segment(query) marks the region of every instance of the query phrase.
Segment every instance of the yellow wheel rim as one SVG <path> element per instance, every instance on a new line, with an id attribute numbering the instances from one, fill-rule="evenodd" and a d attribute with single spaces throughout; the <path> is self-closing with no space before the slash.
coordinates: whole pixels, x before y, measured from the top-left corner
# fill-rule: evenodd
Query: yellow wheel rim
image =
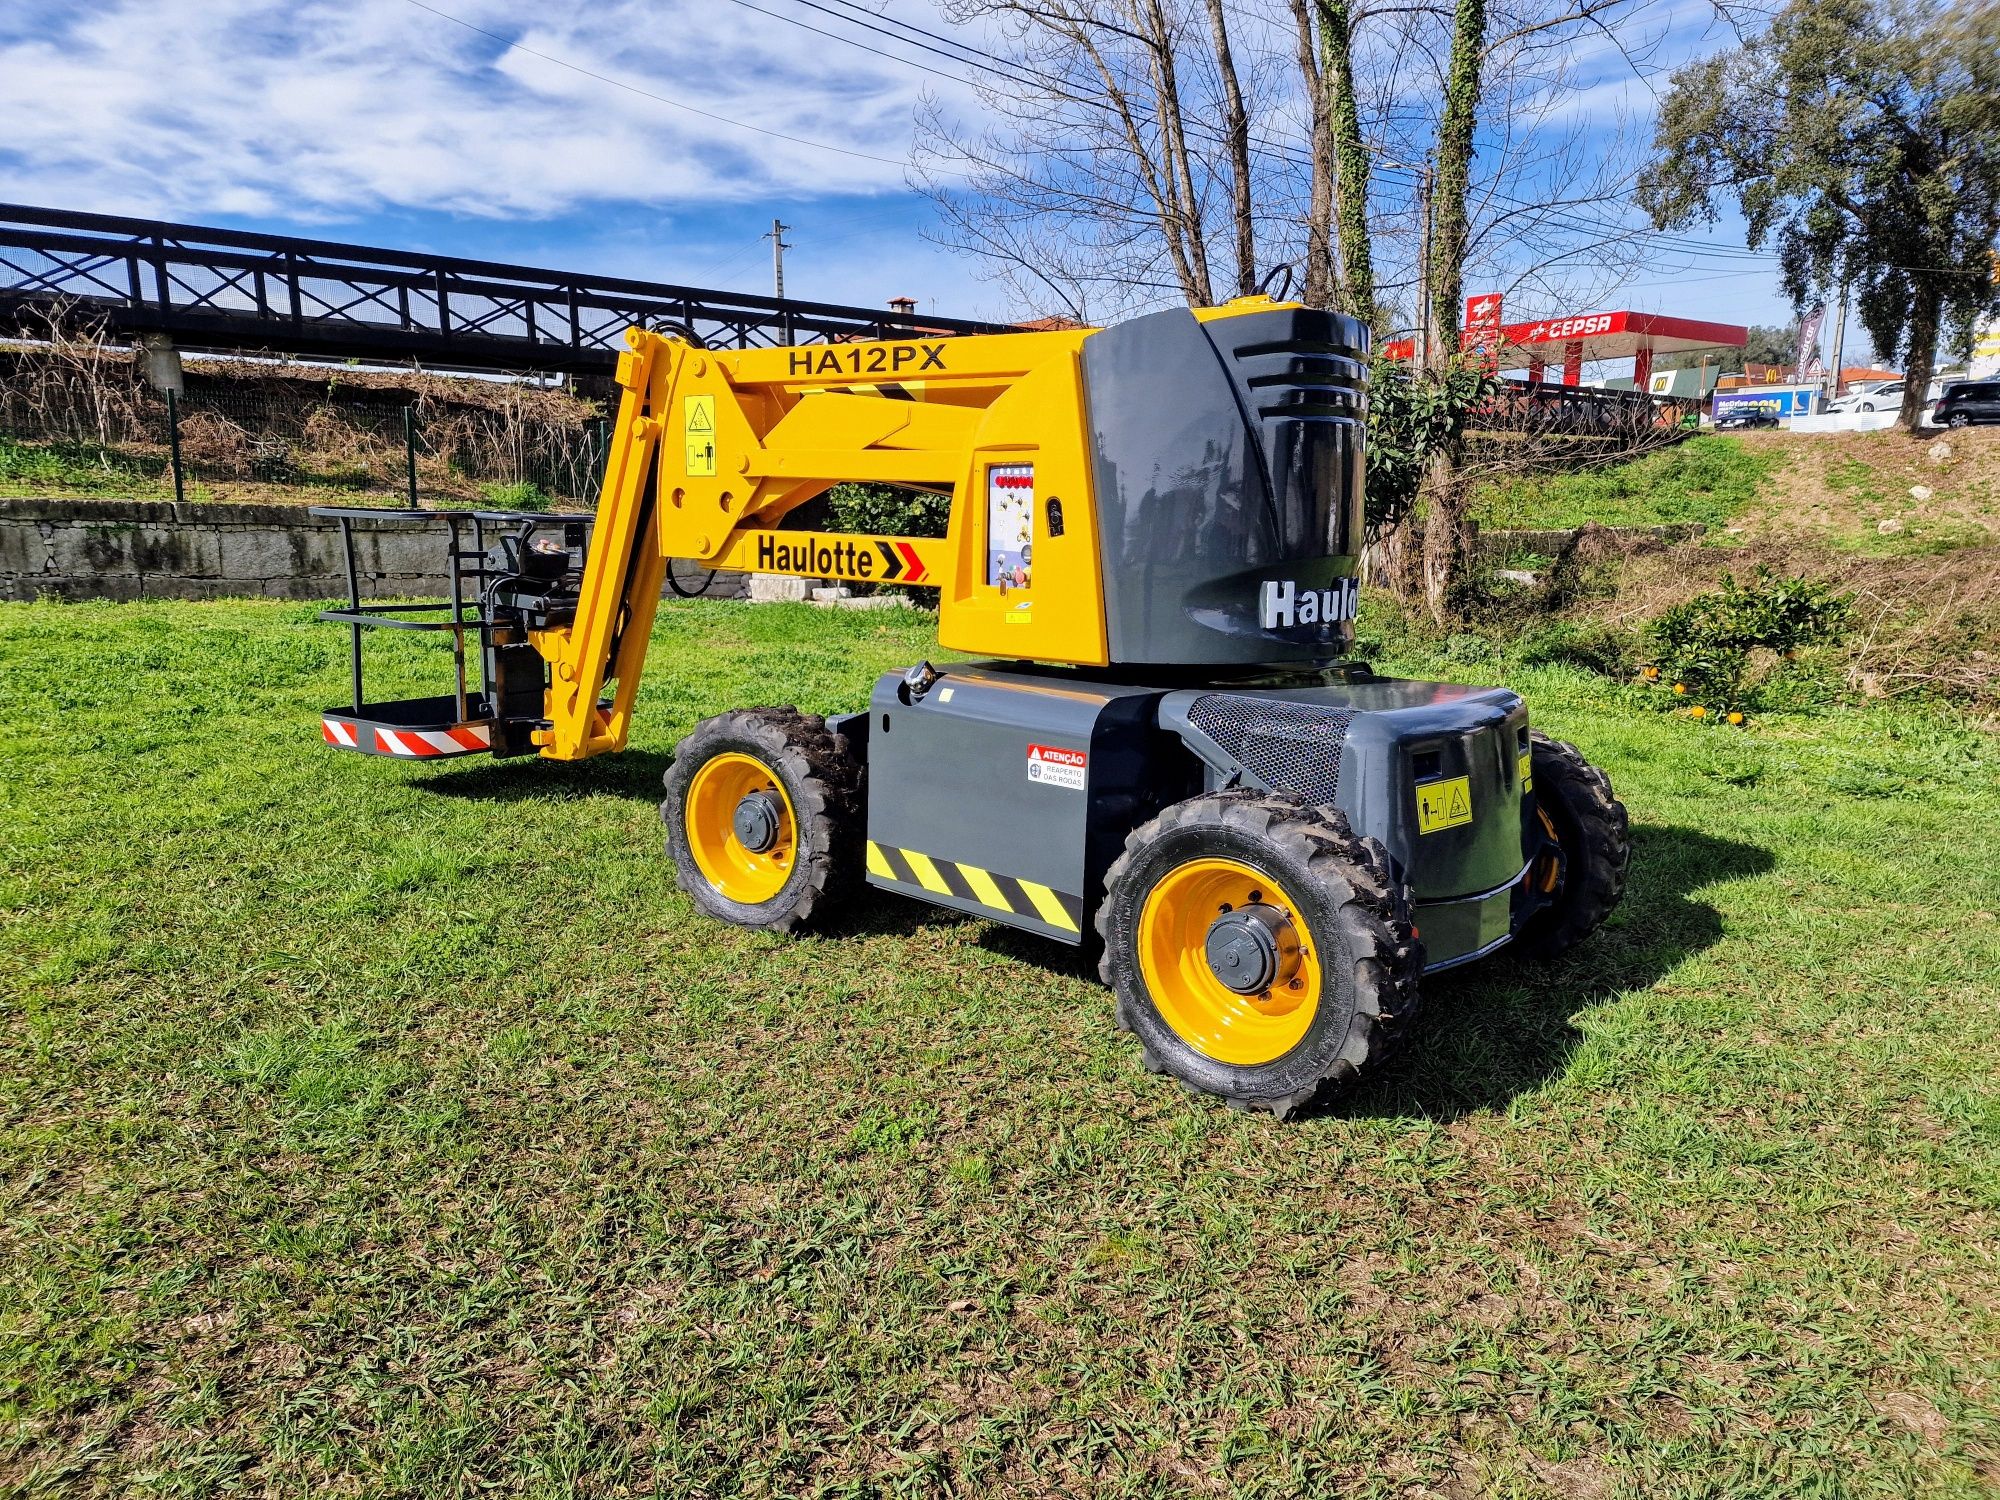
<path id="1" fill-rule="evenodd" d="M 1323 975 L 1295 903 L 1276 881 L 1247 864 L 1227 859 L 1198 859 L 1172 869 L 1153 886 L 1140 912 L 1137 945 L 1141 974 L 1158 1013 L 1182 1040 L 1216 1062 L 1253 1066 L 1279 1059 L 1300 1041 L 1315 1018 Z M 1259 993 L 1243 994 L 1223 983 L 1210 963 L 1207 946 L 1209 928 L 1219 915 L 1255 906 L 1272 909 L 1284 919 L 1278 926 L 1281 963 L 1273 983 Z"/>
<path id="2" fill-rule="evenodd" d="M 1541 868 L 1538 873 L 1540 889 L 1545 894 L 1555 889 L 1561 868 L 1560 860 L 1554 852 L 1544 851 L 1541 857 Z M 1560 836 L 1546 808 L 1538 805 L 1536 809 L 1537 815 L 1550 843 L 1560 848 Z"/>
<path id="3" fill-rule="evenodd" d="M 780 894 L 793 871 L 797 844 L 797 818 L 788 795 L 770 767 L 752 755 L 730 752 L 715 756 L 702 765 L 690 782 L 683 810 L 684 827 L 692 857 L 704 877 L 723 897 L 743 905 L 760 905 Z M 736 811 L 745 798 L 758 792 L 774 792 L 782 808 L 775 840 L 767 851 L 752 850 L 739 839 L 735 826 Z"/>

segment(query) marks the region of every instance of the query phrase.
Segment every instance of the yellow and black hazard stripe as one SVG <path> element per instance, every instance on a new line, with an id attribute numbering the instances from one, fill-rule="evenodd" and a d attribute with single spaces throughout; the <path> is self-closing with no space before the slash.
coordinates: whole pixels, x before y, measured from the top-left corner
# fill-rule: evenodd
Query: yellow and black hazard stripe
<path id="1" fill-rule="evenodd" d="M 1079 933 L 1083 912 L 1082 897 L 1030 881 L 973 866 L 871 841 L 867 842 L 867 869 L 875 878 L 935 895 L 952 897 L 1003 918 L 1027 919 L 1070 933 Z"/>

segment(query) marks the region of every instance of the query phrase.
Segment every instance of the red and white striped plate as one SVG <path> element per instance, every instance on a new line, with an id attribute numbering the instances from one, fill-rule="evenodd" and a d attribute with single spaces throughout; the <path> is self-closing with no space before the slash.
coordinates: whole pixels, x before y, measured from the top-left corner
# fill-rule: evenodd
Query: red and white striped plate
<path id="1" fill-rule="evenodd" d="M 443 729 L 392 728 L 323 715 L 322 723 L 323 737 L 328 745 L 370 753 L 409 758 L 434 758 L 490 751 L 492 733 L 490 724 L 465 724 Z"/>

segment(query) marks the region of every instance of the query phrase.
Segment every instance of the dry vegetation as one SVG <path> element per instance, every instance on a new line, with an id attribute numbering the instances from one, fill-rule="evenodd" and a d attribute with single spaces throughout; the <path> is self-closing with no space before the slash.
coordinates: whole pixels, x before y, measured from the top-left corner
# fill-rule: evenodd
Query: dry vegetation
<path id="1" fill-rule="evenodd" d="M 192 498 L 307 503 L 326 500 L 330 489 L 394 501 L 408 483 L 403 409 L 414 414 L 418 489 L 426 500 L 476 501 L 496 486 L 525 486 L 582 499 L 594 486 L 596 466 L 592 434 L 603 408 L 568 389 L 405 371 L 305 364 L 277 358 L 190 358 L 183 360 L 187 386 L 181 400 L 182 456 Z M 102 343 L 98 328 L 57 317 L 35 342 L 0 345 L 0 442 L 9 450 L 0 466 L 0 493 L 103 495 L 145 499 L 170 497 L 167 403 L 143 381 L 135 352 Z"/>
<path id="2" fill-rule="evenodd" d="M 1605 544 L 1595 555 L 1610 558 L 1611 586 L 1579 607 L 1578 615 L 1634 632 L 1669 606 L 1718 585 L 1725 571 L 1743 579 L 1761 566 L 1780 576 L 1826 577 L 1853 595 L 1856 609 L 1855 628 L 1842 655 L 1848 684 L 1867 696 L 1896 696 L 1924 690 L 2000 708 L 2000 551 L 1989 547 L 1890 557 L 1844 556 L 1797 540 L 1763 540 L 1728 549 L 1691 543 L 1674 546 Z M 1587 542 L 1582 555 L 1594 555 Z"/>
<path id="3" fill-rule="evenodd" d="M 1910 435 L 1896 431 L 1827 434 L 1747 433 L 1742 440 L 1747 451 L 1776 460 L 1757 503 L 1744 512 L 1730 533 L 1744 538 L 1797 537 L 1868 555 L 1894 555 L 1951 548 L 2000 546 L 2000 429 L 1967 429 L 1956 432 Z"/>
<path id="4" fill-rule="evenodd" d="M 1776 576 L 1824 578 L 1854 596 L 1854 628 L 1824 664 L 1841 687 L 1860 696 L 1935 695 L 1970 704 L 1988 717 L 2000 712 L 2000 430 L 1917 437 L 1896 433 L 1706 437 L 1629 465 L 1500 489 L 1486 497 L 1488 523 L 1497 529 L 1571 526 L 1601 519 L 1626 528 L 1695 521 L 1706 534 L 1674 545 L 1640 532 L 1585 525 L 1560 555 L 1522 555 L 1505 560 L 1537 577 L 1533 587 L 1495 589 L 1468 613 L 1476 628 L 1528 629 L 1552 620 L 1596 634 L 1590 653 L 1608 666 L 1629 665 L 1642 650 L 1640 632 L 1661 611 L 1717 586 L 1726 572 L 1742 580 L 1764 567 Z"/>

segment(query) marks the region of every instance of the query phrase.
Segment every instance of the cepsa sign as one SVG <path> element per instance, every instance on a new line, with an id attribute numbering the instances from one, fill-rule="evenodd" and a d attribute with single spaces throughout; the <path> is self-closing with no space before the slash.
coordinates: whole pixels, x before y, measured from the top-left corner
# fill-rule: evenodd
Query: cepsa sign
<path id="1" fill-rule="evenodd" d="M 1530 325 L 1519 338 L 1520 342 L 1564 341 L 1610 332 L 1618 315 L 1609 313 L 1568 317 Z"/>

